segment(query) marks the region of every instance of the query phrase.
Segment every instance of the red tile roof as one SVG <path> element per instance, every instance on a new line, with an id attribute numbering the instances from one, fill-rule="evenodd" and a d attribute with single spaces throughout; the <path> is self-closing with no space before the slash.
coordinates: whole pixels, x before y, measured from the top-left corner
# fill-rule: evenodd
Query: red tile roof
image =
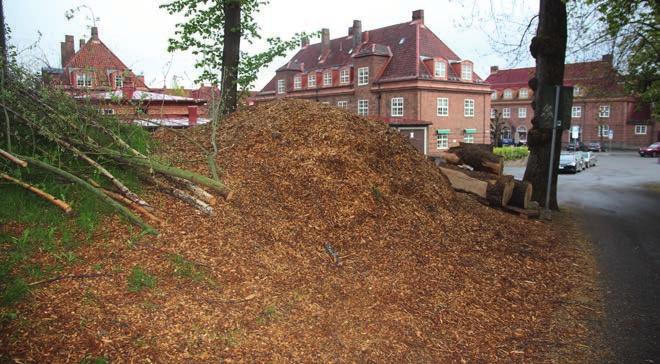
<path id="1" fill-rule="evenodd" d="M 441 57 L 449 61 L 460 61 L 460 57 L 456 54 L 429 29 L 420 21 L 411 21 L 362 32 L 362 42 L 357 50 L 353 50 L 352 36 L 346 36 L 330 40 L 329 51 L 322 54 L 322 43 L 311 44 L 299 50 L 288 63 L 281 67 L 278 71 L 292 70 L 306 72 L 344 66 L 353 64 L 353 58 L 370 55 L 390 57 L 389 61 L 379 78 L 375 82 L 391 80 L 415 78 L 422 79 L 431 79 L 431 75 L 423 64 L 422 57 Z M 277 85 L 275 76 L 260 92 L 274 92 Z M 460 81 L 455 73 L 448 67 L 448 79 Z M 473 73 L 474 80 L 482 81 L 477 75 Z"/>

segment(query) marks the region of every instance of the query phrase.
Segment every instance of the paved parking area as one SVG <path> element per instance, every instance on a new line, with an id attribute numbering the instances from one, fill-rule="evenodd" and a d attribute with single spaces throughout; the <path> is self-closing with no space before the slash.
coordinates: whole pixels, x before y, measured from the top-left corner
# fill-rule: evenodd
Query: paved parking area
<path id="1" fill-rule="evenodd" d="M 606 319 L 606 336 L 620 363 L 660 363 L 660 166 L 657 159 L 641 158 L 635 153 L 599 153 L 597 166 L 574 175 L 566 174 L 559 175 L 558 196 L 560 206 L 568 207 L 577 214 L 585 230 L 595 243 L 602 287 L 605 293 Z M 522 177 L 525 168 L 506 168 L 507 172 Z"/>

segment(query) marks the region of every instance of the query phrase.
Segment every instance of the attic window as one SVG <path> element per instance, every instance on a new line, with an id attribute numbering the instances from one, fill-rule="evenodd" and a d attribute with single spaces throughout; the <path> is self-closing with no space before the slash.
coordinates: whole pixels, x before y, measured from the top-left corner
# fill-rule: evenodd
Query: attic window
<path id="1" fill-rule="evenodd" d="M 404 37 L 400 39 L 399 44 L 400 45 L 404 43 L 405 41 L 405 37 Z"/>
<path id="2" fill-rule="evenodd" d="M 464 80 L 472 80 L 472 66 L 470 63 L 464 62 L 466 63 L 462 63 L 461 68 L 461 78 Z"/>
<path id="3" fill-rule="evenodd" d="M 80 74 L 76 75 L 76 83 L 77 87 L 91 87 L 92 85 L 92 75 L 90 74 L 82 73 L 84 74 Z"/>
<path id="4" fill-rule="evenodd" d="M 115 78 L 115 84 L 116 88 L 120 88 L 123 87 L 123 77 L 120 75 L 116 75 Z"/>

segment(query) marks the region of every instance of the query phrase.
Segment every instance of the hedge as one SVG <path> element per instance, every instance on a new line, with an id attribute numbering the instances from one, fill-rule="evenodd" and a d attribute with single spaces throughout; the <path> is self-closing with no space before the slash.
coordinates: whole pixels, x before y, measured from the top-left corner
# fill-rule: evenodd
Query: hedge
<path id="1" fill-rule="evenodd" d="M 506 160 L 516 160 L 524 158 L 528 156 L 529 152 L 527 146 L 514 147 L 510 147 L 502 147 L 494 148 L 493 153 L 501 156 Z"/>

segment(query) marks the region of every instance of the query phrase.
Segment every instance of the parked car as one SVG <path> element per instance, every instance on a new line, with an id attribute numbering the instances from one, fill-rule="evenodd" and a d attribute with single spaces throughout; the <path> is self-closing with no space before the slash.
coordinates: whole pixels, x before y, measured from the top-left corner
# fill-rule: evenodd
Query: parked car
<path id="1" fill-rule="evenodd" d="M 647 147 L 643 147 L 639 149 L 639 153 L 641 157 L 652 156 L 650 157 L 655 157 L 660 156 L 660 142 L 656 142 Z"/>
<path id="2" fill-rule="evenodd" d="M 501 145 L 504 146 L 513 146 L 514 144 L 514 143 L 513 139 L 507 138 L 502 138 L 501 141 Z"/>
<path id="3" fill-rule="evenodd" d="M 566 147 L 566 150 L 569 151 L 577 151 L 586 150 L 586 148 L 584 144 L 582 142 L 578 141 L 572 141 L 574 142 L 570 142 Z"/>
<path id="4" fill-rule="evenodd" d="M 597 157 L 595 153 L 590 151 L 586 151 L 588 152 L 581 152 L 584 163 L 585 168 L 596 166 L 597 161 Z"/>
<path id="5" fill-rule="evenodd" d="M 600 152 L 604 151 L 604 149 L 599 142 L 592 142 L 587 145 L 587 150 L 593 152 Z"/>
<path id="6" fill-rule="evenodd" d="M 560 155 L 559 168 L 559 172 L 566 172 L 575 174 L 583 169 L 583 162 L 581 157 L 576 153 L 563 153 Z"/>

